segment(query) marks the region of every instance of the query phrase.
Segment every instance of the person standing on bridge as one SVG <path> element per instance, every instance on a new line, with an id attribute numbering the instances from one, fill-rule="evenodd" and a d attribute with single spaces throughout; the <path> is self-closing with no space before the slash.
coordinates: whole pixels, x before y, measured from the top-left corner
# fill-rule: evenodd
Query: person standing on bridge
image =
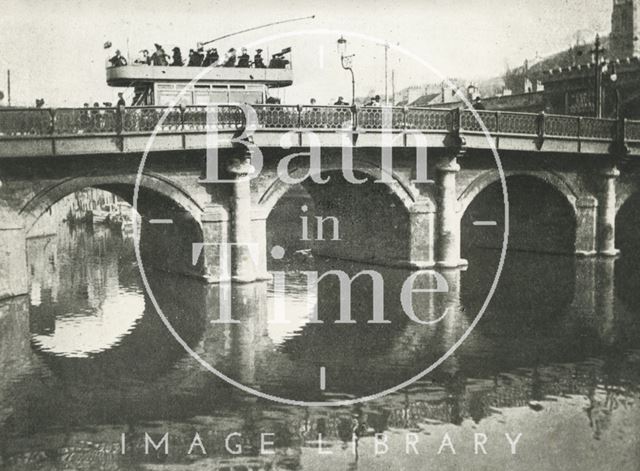
<path id="1" fill-rule="evenodd" d="M 483 102 L 480 96 L 479 95 L 475 97 L 473 104 L 473 108 L 476 110 L 486 110 L 485 104 Z"/>
<path id="2" fill-rule="evenodd" d="M 118 95 L 118 100 L 116 106 L 118 108 L 124 108 L 126 105 L 126 103 L 122 92 L 119 92 Z"/>

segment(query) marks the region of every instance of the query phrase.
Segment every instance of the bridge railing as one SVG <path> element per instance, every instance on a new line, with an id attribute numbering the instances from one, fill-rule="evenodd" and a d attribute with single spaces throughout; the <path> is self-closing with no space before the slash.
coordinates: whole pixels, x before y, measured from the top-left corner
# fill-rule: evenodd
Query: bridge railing
<path id="1" fill-rule="evenodd" d="M 30 136 L 49 135 L 53 132 L 51 112 L 47 109 L 9 108 L 0 109 L 0 136 Z"/>
<path id="2" fill-rule="evenodd" d="M 624 140 L 640 143 L 640 121 L 527 113 L 504 111 L 480 111 L 405 107 L 363 107 L 303 105 L 253 105 L 259 130 L 329 130 L 348 129 L 360 132 L 385 131 L 458 132 L 472 134 L 482 134 L 485 128 L 492 134 L 544 138 L 598 140 Z M 217 105 L 213 114 L 208 106 L 185 106 L 170 108 L 160 106 L 120 108 L 65 108 L 47 109 L 25 108 L 0 108 L 0 139 L 57 136 L 148 134 L 155 130 L 162 133 L 204 132 L 208 130 L 242 129 L 247 123 L 242 108 L 232 105 Z"/>

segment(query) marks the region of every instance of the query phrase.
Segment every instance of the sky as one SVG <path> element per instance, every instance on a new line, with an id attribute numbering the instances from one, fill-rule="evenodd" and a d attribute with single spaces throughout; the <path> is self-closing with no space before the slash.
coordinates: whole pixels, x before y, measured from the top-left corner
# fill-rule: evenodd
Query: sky
<path id="1" fill-rule="evenodd" d="M 477 79 L 501 75 L 507 65 L 518 66 L 526 60 L 565 49 L 575 40 L 576 31 L 582 31 L 585 39 L 591 40 L 596 33 L 609 34 L 613 0 L 398 0 L 378 1 L 322 0 L 317 2 L 292 0 L 195 0 L 187 1 L 165 0 L 0 0 L 0 90 L 6 91 L 6 70 L 11 69 L 12 105 L 32 105 L 36 98 L 44 98 L 48 106 L 80 106 L 85 102 L 116 101 L 118 90 L 107 86 L 105 79 L 105 59 L 117 48 L 134 59 L 142 48 L 153 49 L 153 43 L 160 42 L 168 52 L 175 45 L 181 47 L 184 57 L 196 43 L 270 22 L 315 15 L 315 19 L 289 23 L 235 36 L 217 43 L 220 50 L 261 42 L 261 47 L 272 53 L 286 46 L 293 47 L 294 84 L 278 93 L 288 103 L 307 103 L 312 96 L 321 104 L 333 103 L 338 95 L 350 97 L 350 75 L 341 68 L 336 41 L 343 33 L 347 40 L 347 53 L 355 55 L 353 62 L 358 96 L 384 92 L 384 42 L 391 44 L 388 63 L 390 94 L 392 69 L 397 90 L 410 85 L 441 81 L 441 77 Z M 106 40 L 114 43 L 111 51 L 102 48 Z M 414 58 L 429 63 L 428 67 Z"/>

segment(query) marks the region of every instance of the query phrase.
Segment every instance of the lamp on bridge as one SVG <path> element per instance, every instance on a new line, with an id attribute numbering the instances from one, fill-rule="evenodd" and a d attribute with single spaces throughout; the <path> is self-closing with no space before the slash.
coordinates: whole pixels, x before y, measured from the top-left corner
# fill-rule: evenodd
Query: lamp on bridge
<path id="1" fill-rule="evenodd" d="M 620 119 L 620 93 L 619 86 L 617 82 L 618 76 L 615 63 L 612 63 L 608 66 L 609 70 L 609 78 L 613 86 L 614 92 L 614 97 L 615 101 L 614 103 L 615 115 L 616 119 Z"/>
<path id="2" fill-rule="evenodd" d="M 340 54 L 341 60 L 341 64 L 343 69 L 347 70 L 351 73 L 352 85 L 352 97 L 351 104 L 355 106 L 355 80 L 354 73 L 352 67 L 352 58 L 356 55 L 354 54 L 346 56 L 345 54 L 347 47 L 347 41 L 342 35 L 337 41 L 338 47 L 338 51 Z"/>

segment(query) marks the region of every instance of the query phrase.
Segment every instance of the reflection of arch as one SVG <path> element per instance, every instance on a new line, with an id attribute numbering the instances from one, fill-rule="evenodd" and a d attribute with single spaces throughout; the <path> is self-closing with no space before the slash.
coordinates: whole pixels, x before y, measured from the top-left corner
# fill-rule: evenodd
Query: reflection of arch
<path id="1" fill-rule="evenodd" d="M 558 175 L 549 171 L 530 170 L 513 170 L 504 172 L 505 178 L 516 176 L 528 176 L 540 180 L 549 185 L 562 194 L 572 209 L 574 216 L 577 215 L 576 201 L 577 197 L 575 190 L 569 185 L 567 181 Z M 492 170 L 483 173 L 472 181 L 458 198 L 459 211 L 462 216 L 468 207 L 478 194 L 490 185 L 501 180 L 497 170 Z"/>
<path id="2" fill-rule="evenodd" d="M 392 181 L 385 184 L 402 203 L 405 208 L 410 211 L 415 202 L 420 198 L 417 191 L 411 183 L 404 179 L 396 173 L 391 173 Z M 284 182 L 280 178 L 276 178 L 259 199 L 258 204 L 269 213 L 280 199 L 292 186 Z M 376 180 L 381 179 L 382 174 L 382 170 L 378 165 L 362 160 L 354 159 L 354 173 L 361 173 Z M 343 171 L 343 166 L 338 163 L 323 164 L 321 173 Z M 289 175 L 293 178 L 301 178 L 309 172 L 309 167 L 301 167 L 289 171 Z"/>
<path id="3" fill-rule="evenodd" d="M 25 220 L 25 225 L 27 232 L 45 211 L 59 200 L 73 193 L 89 187 L 101 187 L 108 190 L 109 185 L 126 185 L 132 188 L 136 185 L 137 174 L 113 175 L 73 177 L 51 186 L 36 194 L 20 211 Z M 154 174 L 143 174 L 140 180 L 140 188 L 144 188 L 163 195 L 183 208 L 199 223 L 202 209 L 194 199 L 190 197 L 187 191 L 168 179 Z"/>

